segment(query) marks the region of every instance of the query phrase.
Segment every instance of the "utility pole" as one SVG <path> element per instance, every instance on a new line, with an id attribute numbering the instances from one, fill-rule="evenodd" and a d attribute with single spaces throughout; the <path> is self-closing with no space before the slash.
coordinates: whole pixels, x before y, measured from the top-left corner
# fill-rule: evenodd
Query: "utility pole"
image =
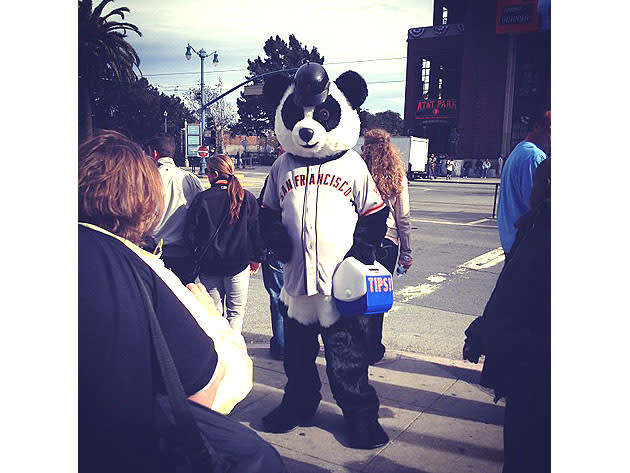
<path id="1" fill-rule="evenodd" d="M 205 123 L 205 115 L 206 115 L 204 79 L 204 59 L 210 55 L 202 48 L 198 53 L 190 44 L 188 44 L 186 50 L 185 56 L 187 60 L 191 60 L 191 51 L 195 52 L 200 58 L 201 62 L 201 136 L 200 141 L 202 146 L 204 145 Z M 217 50 L 212 53 L 213 55 L 213 63 L 215 66 L 219 63 Z"/>

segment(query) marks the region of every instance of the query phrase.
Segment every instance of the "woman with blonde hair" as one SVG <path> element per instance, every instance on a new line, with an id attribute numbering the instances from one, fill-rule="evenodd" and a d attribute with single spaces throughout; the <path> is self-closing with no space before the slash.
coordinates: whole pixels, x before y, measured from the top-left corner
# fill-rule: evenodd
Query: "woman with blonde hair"
<path id="1" fill-rule="evenodd" d="M 257 272 L 263 255 L 258 229 L 258 203 L 253 194 L 243 188 L 236 176 L 232 158 L 226 155 L 215 155 L 208 160 L 206 171 L 211 187 L 195 197 L 187 213 L 184 237 L 193 254 L 200 264 L 199 278 L 210 294 L 218 309 L 228 320 L 232 329 L 241 333 L 250 277 Z"/>
<path id="2" fill-rule="evenodd" d="M 372 129 L 365 133 L 361 154 L 369 170 L 383 199 L 390 208 L 390 214 L 387 220 L 387 231 L 380 248 L 376 251 L 376 259 L 393 274 L 398 263 L 400 273 L 406 272 L 412 264 L 410 241 L 411 230 L 409 213 L 410 209 L 408 187 L 404 164 L 397 150 L 390 141 L 390 134 L 382 129 Z M 370 338 L 371 364 L 378 362 L 385 355 L 385 348 L 382 342 L 383 315 L 371 315 L 368 333 Z"/>

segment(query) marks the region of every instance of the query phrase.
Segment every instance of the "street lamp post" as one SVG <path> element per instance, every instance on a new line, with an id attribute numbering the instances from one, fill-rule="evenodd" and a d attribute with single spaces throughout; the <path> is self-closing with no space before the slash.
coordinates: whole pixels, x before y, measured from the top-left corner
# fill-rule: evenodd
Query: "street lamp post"
<path id="1" fill-rule="evenodd" d="M 205 108 L 204 73 L 204 59 L 211 54 L 213 55 L 213 63 L 215 66 L 219 63 L 217 50 L 209 54 L 202 48 L 198 53 L 188 42 L 187 46 L 185 56 L 187 60 L 191 60 L 191 50 L 200 57 L 201 61 L 201 110 L 202 114 L 201 119 L 201 145 L 203 145 L 204 136 L 205 128 Z"/>
<path id="2" fill-rule="evenodd" d="M 163 114 L 164 116 L 164 134 L 167 134 L 167 120 L 168 112 L 165 110 Z"/>

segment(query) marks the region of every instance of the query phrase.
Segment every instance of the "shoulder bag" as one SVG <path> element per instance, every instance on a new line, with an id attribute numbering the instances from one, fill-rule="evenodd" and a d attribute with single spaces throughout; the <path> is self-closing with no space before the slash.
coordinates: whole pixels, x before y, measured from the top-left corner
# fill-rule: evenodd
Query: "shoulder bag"
<path id="1" fill-rule="evenodd" d="M 227 218 L 229 214 L 229 208 L 216 230 L 214 234 L 207 242 L 203 248 L 198 247 L 193 250 L 192 257 L 192 266 L 190 275 L 192 282 L 198 277 L 203 259 L 214 242 L 220 230 Z"/>
<path id="2" fill-rule="evenodd" d="M 154 401 L 154 424 L 159 440 L 160 459 L 165 471 L 181 473 L 287 473 L 279 453 L 252 430 L 225 416 L 188 399 L 186 395 L 162 331 L 148 289 L 133 265 L 131 268 L 137 281 L 146 307 L 153 350 L 167 394 L 156 394 Z"/>

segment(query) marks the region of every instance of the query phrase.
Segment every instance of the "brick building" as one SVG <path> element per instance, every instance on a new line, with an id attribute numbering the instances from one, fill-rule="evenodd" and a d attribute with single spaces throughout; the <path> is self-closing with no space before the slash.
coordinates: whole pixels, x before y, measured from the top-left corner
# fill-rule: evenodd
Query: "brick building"
<path id="1" fill-rule="evenodd" d="M 432 26 L 408 29 L 408 41 L 404 123 L 409 134 L 430 139 L 430 153 L 450 155 L 460 159 L 496 158 L 500 154 L 506 156 L 525 135 L 530 114 L 538 107 L 550 104 L 550 0 L 434 0 L 434 17 Z"/>

